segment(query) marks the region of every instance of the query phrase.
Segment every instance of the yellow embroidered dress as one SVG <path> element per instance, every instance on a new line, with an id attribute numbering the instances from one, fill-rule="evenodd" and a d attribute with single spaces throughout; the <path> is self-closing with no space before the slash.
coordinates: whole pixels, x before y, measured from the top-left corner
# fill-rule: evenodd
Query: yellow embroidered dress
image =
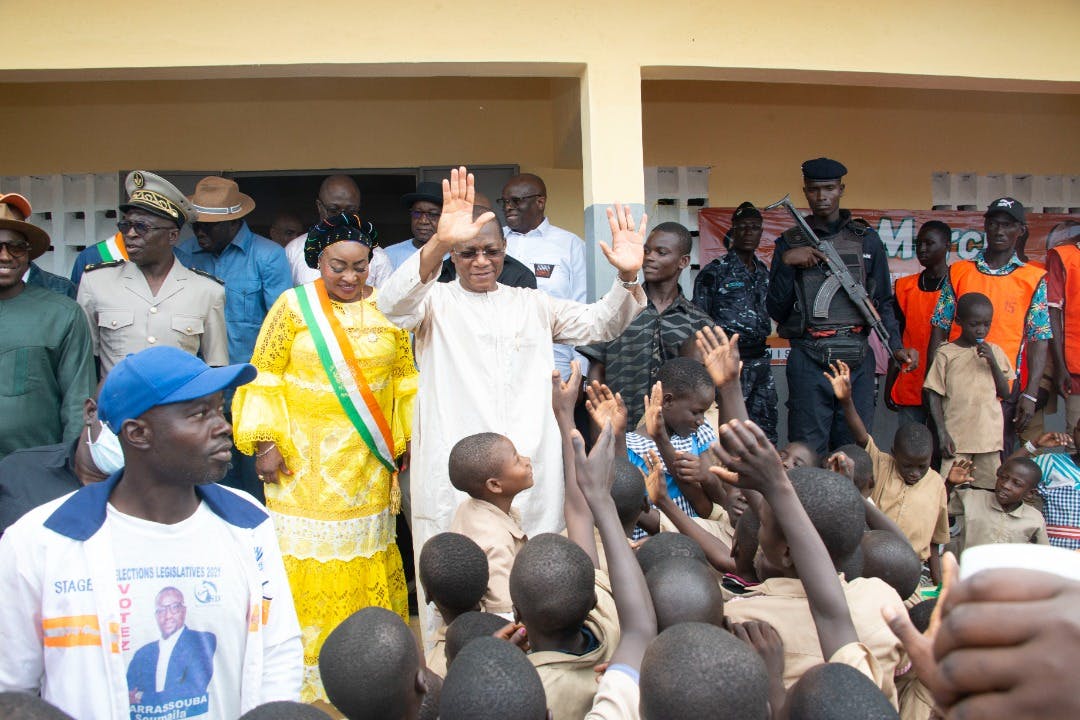
<path id="1" fill-rule="evenodd" d="M 259 372 L 256 380 L 238 389 L 233 404 L 235 443 L 242 453 L 253 454 L 258 441 L 274 441 L 293 475 L 278 475 L 278 484 L 265 485 L 266 505 L 271 510 L 303 635 L 305 667 L 302 701 L 325 699 L 318 669 L 318 655 L 326 635 L 356 610 L 372 605 L 391 609 L 408 622 L 407 592 L 401 558 L 395 542 L 395 517 L 390 510 L 391 475 L 369 450 L 343 410 L 326 375 L 301 310 L 295 289 L 285 291 L 273 305 L 261 329 L 252 360 Z M 334 315 L 341 322 L 365 377 L 393 432 L 396 455 L 400 455 L 411 436 L 411 417 L 418 380 L 407 332 L 392 325 L 376 307 L 374 293 L 369 298 L 349 303 L 331 302 Z"/>

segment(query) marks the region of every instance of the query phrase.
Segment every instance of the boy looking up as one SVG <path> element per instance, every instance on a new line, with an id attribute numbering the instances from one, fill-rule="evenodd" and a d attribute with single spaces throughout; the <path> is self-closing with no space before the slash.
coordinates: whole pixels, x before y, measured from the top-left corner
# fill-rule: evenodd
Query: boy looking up
<path id="1" fill-rule="evenodd" d="M 922 389 L 927 367 L 926 359 L 930 336 L 930 322 L 948 272 L 947 257 L 951 240 L 951 230 L 948 225 L 940 221 L 933 220 L 922 224 L 915 239 L 915 251 L 917 260 L 924 269 L 919 273 L 897 278 L 894 289 L 894 300 L 897 319 L 902 331 L 902 345 L 917 351 L 921 360 L 916 366 L 901 367 L 895 360 L 890 361 L 886 382 L 885 398 L 888 407 L 899 414 L 901 423 L 912 422 L 926 424 L 927 414 L 923 406 Z"/>
<path id="2" fill-rule="evenodd" d="M 942 477 L 930 468 L 933 447 L 931 434 L 925 426 L 913 423 L 900 426 L 894 436 L 891 454 L 879 449 L 867 431 L 851 400 L 850 370 L 844 362 L 837 362 L 825 374 L 844 410 L 845 419 L 857 445 L 865 449 L 873 461 L 875 482 L 870 498 L 881 511 L 901 528 L 921 560 L 929 565 L 930 574 L 935 584 L 941 580 L 939 544 L 948 542 L 947 492 Z"/>
<path id="3" fill-rule="evenodd" d="M 644 435 L 634 431 L 627 434 L 627 449 L 630 460 L 645 472 L 649 471 L 645 458 L 650 450 L 657 452 L 661 459 L 669 496 L 690 517 L 709 517 L 713 504 L 701 486 L 712 481 L 700 457 L 716 439 L 715 432 L 705 419 L 705 413 L 714 401 L 715 388 L 709 373 L 701 363 L 689 358 L 675 358 L 662 365 L 651 394 L 646 400 Z"/>
<path id="4" fill-rule="evenodd" d="M 1002 543 L 1020 543 L 1049 544 L 1043 514 L 1023 501 L 1032 495 L 1043 476 L 1038 464 L 1027 458 L 1012 457 L 998 469 L 995 490 L 991 492 L 962 486 L 955 489 L 949 502 L 949 514 L 958 519 L 957 555 L 967 548 L 985 544 Z"/>
<path id="5" fill-rule="evenodd" d="M 1004 421 L 1000 401 L 1009 397 L 1011 380 L 1014 376 L 1012 364 L 1000 347 L 986 340 L 992 324 L 995 310 L 988 297 L 979 293 L 966 293 L 956 303 L 956 322 L 962 330 L 956 341 L 940 345 L 924 382 L 929 410 L 938 430 L 942 456 L 941 473 L 947 476 L 954 462 L 959 458 L 971 460 L 974 467 L 974 483 L 977 488 L 994 489 L 1003 443 L 1002 437 Z"/>
<path id="6" fill-rule="evenodd" d="M 521 456 L 507 437 L 494 433 L 479 433 L 462 439 L 452 448 L 449 458 L 449 477 L 454 488 L 468 494 L 470 498 L 459 505 L 451 522 L 451 531 L 470 537 L 487 555 L 489 569 L 488 586 L 480 605 L 484 611 L 509 615 L 513 609 L 509 591 L 509 576 L 516 555 L 526 543 L 526 536 L 520 525 L 520 514 L 511 506 L 515 496 L 534 485 L 530 458 Z"/>

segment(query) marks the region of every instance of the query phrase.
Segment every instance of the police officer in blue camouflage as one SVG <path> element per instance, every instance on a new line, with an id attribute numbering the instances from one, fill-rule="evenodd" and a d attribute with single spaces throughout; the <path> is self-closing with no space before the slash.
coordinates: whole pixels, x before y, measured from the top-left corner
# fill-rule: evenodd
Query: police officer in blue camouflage
<path id="1" fill-rule="evenodd" d="M 728 253 L 705 266 L 698 275 L 694 285 L 693 302 L 708 314 L 729 335 L 738 333 L 738 345 L 742 361 L 741 388 L 749 417 L 762 428 L 772 443 L 777 443 L 778 398 L 766 340 L 773 330 L 766 306 L 769 277 L 768 267 L 755 256 L 762 236 L 762 215 L 752 203 L 744 202 L 733 213 Z"/>

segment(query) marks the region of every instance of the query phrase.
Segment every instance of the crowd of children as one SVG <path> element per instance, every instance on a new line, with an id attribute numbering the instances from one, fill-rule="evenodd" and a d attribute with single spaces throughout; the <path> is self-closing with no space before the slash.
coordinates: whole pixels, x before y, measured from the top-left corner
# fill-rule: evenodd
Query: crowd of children
<path id="1" fill-rule="evenodd" d="M 424 657 L 400 616 L 367 607 L 330 634 L 319 662 L 331 701 L 347 718 L 508 718 L 570 720 L 725 718 L 1068 717 L 1078 711 L 1075 693 L 1061 686 L 1078 651 L 1077 583 L 1036 572 L 1025 582 L 989 583 L 993 569 L 959 583 L 954 555 L 939 553 L 991 543 L 1048 543 L 1046 524 L 1031 502 L 1037 491 L 1051 508 L 1054 488 L 1072 488 L 1079 469 L 1075 455 L 1040 452 L 1080 440 L 1049 432 L 1000 464 L 978 457 L 991 451 L 968 440 L 1002 434 L 999 426 L 969 432 L 982 407 L 996 403 L 1009 370 L 996 348 L 980 342 L 990 311 L 983 299 L 963 297 L 956 308 L 962 333 L 927 376 L 946 465 L 942 475 L 931 467 L 936 437 L 920 422 L 901 423 L 888 452 L 877 447 L 851 403 L 850 368 L 838 361 L 826 372 L 854 440 L 820 462 L 810 449 L 796 443 L 778 450 L 745 415 L 738 388 L 738 341 L 710 328 L 698 334 L 700 361 L 681 357 L 664 365 L 637 430 L 627 430 L 625 403 L 601 383 L 585 386 L 597 438 L 588 452 L 573 416 L 580 375 L 553 378 L 553 405 L 564 444 L 566 532 L 524 537 L 513 499 L 534 484 L 531 465 L 504 436 L 488 433 L 466 437 L 450 456 L 450 479 L 469 496 L 455 513 L 453 531 L 430 538 L 419 555 L 420 583 L 444 622 Z M 999 655 L 1034 659 L 1033 649 L 1014 647 L 1020 637 L 1037 641 L 1046 653 L 1038 668 L 1006 668 Z M 714 397 L 726 422 L 713 429 L 704 415 Z M 1062 630 L 1068 649 L 1051 649 L 1052 625 Z M 980 662 L 999 669 L 994 679 L 980 676 Z M 1016 714 L 1022 700 L 1041 711 Z M 1030 611 L 1047 612 L 1037 630 Z M 305 716 L 279 715 L 268 705 L 262 718 Z M 972 612 L 988 624 L 968 624 Z"/>

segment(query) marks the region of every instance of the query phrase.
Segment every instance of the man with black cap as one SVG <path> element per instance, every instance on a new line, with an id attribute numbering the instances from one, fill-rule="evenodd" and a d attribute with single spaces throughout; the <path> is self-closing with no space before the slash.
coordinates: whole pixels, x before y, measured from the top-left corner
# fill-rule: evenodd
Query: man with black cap
<path id="1" fill-rule="evenodd" d="M 298 700 L 303 662 L 299 627 L 272 524 L 265 509 L 247 495 L 217 485 L 231 458 L 231 429 L 222 412 L 223 390 L 252 381 L 257 371 L 249 364 L 215 368 L 176 348 L 154 347 L 124 358 L 112 370 L 99 393 L 99 418 L 119 436 L 127 466 L 103 482 L 92 484 L 29 512 L 7 530 L 0 542 L 0 634 L 5 643 L 0 658 L 0 689 L 36 693 L 71 715 L 84 720 L 175 717 L 179 708 L 187 718 L 233 718 L 269 700 Z M 208 653 L 195 657 L 185 649 L 180 632 L 162 639 L 161 625 L 180 626 L 187 620 L 216 638 Z M 154 642 L 154 671 L 144 687 L 129 687 L 130 669 L 137 649 Z M 173 669 L 183 662 L 202 682 L 176 683 Z"/>
<path id="2" fill-rule="evenodd" d="M 434 235 L 441 212 L 442 200 L 441 183 L 425 181 L 418 184 L 415 191 L 402 196 L 401 201 L 404 208 L 409 211 L 412 235 L 410 239 L 385 248 L 386 255 L 395 271 L 406 259 L 421 248 Z"/>
<path id="3" fill-rule="evenodd" d="M 787 365 L 788 397 L 788 440 L 804 442 L 821 456 L 829 449 L 853 442 L 841 409 L 824 374 L 830 363 L 841 359 L 851 367 L 852 394 L 857 412 L 869 429 L 872 425 L 874 406 L 874 362 L 867 359 L 869 325 L 862 312 L 842 289 L 833 294 L 823 317 L 811 311 L 820 294 L 828 293 L 825 257 L 797 227 L 784 232 L 777 240 L 770 270 L 770 283 L 766 303 L 769 314 L 778 323 L 778 334 L 792 342 Z M 919 354 L 900 345 L 901 336 L 891 304 L 891 287 L 885 250 L 878 234 L 865 223 L 839 207 L 847 169 L 841 162 L 823 157 L 803 162 L 804 194 L 811 211 L 806 221 L 822 242 L 831 243 L 856 281 L 862 284 L 884 322 L 893 356 L 901 366 L 914 367 Z"/>
<path id="4" fill-rule="evenodd" d="M 200 270 L 187 268 L 177 260 L 173 249 L 178 241 L 181 227 L 196 216 L 196 210 L 182 193 L 165 179 L 146 171 L 133 171 L 126 177 L 125 186 L 130 199 L 119 207 L 123 218 L 116 224 L 123 237 L 129 258 L 87 266 L 79 287 L 78 301 L 89 319 L 95 354 L 100 359 L 102 377 L 124 356 L 148 347 L 163 346 L 177 347 L 193 355 L 199 353 L 211 366 L 224 366 L 229 362 L 228 339 L 224 313 L 225 291 L 222 281 Z"/>
<path id="5" fill-rule="evenodd" d="M 985 341 L 998 345 L 1019 372 L 1012 399 L 1002 404 L 1006 414 L 1006 435 L 1011 437 L 1010 422 L 1017 433 L 1022 432 L 1034 414 L 1040 383 L 1045 367 L 1048 343 L 1052 336 L 1044 270 L 1020 260 L 1016 251 L 1018 243 L 1027 231 L 1025 210 L 1021 202 L 1011 197 L 1003 197 L 991 202 L 984 216 L 986 245 L 973 260 L 960 260 L 951 265 L 931 321 L 933 326 L 928 351 L 930 363 L 940 343 L 947 339 L 953 323 L 957 298 L 968 292 L 979 292 L 989 297 L 994 309 L 992 324 Z M 1026 376 L 1020 372 L 1020 355 L 1025 348 L 1027 353 Z M 1011 442 L 1006 445 L 1006 452 L 1011 451 Z"/>
<path id="6" fill-rule="evenodd" d="M 730 245 L 726 254 L 713 260 L 699 272 L 694 285 L 693 302 L 708 314 L 729 336 L 738 332 L 738 343 L 742 365 L 740 377 L 742 392 L 749 417 L 760 426 L 773 444 L 777 443 L 777 394 L 766 340 L 772 332 L 772 324 L 765 303 L 768 290 L 769 270 L 755 254 L 760 244 L 763 226 L 761 213 L 751 202 L 744 202 L 733 212 Z"/>
<path id="7" fill-rule="evenodd" d="M 37 285 L 28 285 L 23 279 L 32 261 L 48 251 L 50 240 L 44 230 L 26 221 L 32 211 L 29 201 L 23 196 L 12 193 L 0 196 L 0 459 L 17 449 L 74 441 L 81 432 L 83 419 L 82 402 L 93 393 L 95 382 L 89 327 L 77 304 L 69 298 Z"/>
<path id="8" fill-rule="evenodd" d="M 218 176 L 208 176 L 199 181 L 192 196 L 188 198 L 198 215 L 192 220 L 193 237 L 180 244 L 174 253 L 184 266 L 202 271 L 224 281 L 226 295 L 225 317 L 228 334 L 229 363 L 250 362 L 258 334 L 267 313 L 280 294 L 292 287 L 290 268 L 283 249 L 275 243 L 251 231 L 244 218 L 255 209 L 255 200 L 240 191 L 236 181 Z"/>

